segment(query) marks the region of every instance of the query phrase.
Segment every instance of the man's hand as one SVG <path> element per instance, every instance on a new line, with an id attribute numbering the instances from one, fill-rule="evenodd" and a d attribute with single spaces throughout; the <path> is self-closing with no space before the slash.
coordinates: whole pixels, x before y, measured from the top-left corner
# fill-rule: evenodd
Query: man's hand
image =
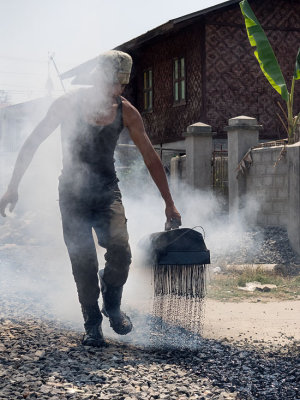
<path id="1" fill-rule="evenodd" d="M 166 218 L 167 216 L 167 221 L 165 225 L 165 229 L 168 230 L 172 229 L 177 228 L 180 226 L 181 226 L 181 216 L 174 204 L 172 205 L 167 205 L 165 210 Z"/>
<path id="2" fill-rule="evenodd" d="M 5 211 L 7 206 L 10 204 L 9 211 L 12 212 L 18 200 L 18 194 L 17 190 L 8 189 L 6 193 L 3 196 L 0 201 L 0 214 L 4 217 L 6 217 Z"/>

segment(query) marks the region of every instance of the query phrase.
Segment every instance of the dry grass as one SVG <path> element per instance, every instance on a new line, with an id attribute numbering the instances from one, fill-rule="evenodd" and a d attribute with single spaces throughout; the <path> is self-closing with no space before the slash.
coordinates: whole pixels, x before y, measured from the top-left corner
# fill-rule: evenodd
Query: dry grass
<path id="1" fill-rule="evenodd" d="M 210 298 L 222 301 L 234 301 L 251 300 L 255 301 L 290 300 L 300 299 L 300 276 L 284 276 L 271 272 L 264 271 L 258 268 L 256 270 L 252 269 L 246 269 L 243 271 L 229 271 L 225 273 L 217 274 L 211 274 L 209 280 L 207 287 L 207 297 Z M 267 292 L 257 291 L 249 292 L 238 289 L 238 287 L 244 287 L 247 282 L 255 282 L 253 281 L 259 282 L 262 284 L 273 284 L 278 287 Z"/>

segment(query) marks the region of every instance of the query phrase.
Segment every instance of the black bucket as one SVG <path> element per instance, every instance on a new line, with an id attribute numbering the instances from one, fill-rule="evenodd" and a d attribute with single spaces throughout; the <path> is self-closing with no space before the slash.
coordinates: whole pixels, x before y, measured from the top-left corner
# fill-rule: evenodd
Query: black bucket
<path id="1" fill-rule="evenodd" d="M 205 244 L 202 234 L 199 232 L 189 228 L 180 228 L 151 234 L 144 242 L 148 249 L 148 262 L 153 266 L 154 291 L 155 295 L 167 295 L 171 294 L 181 296 L 197 298 L 203 298 L 205 294 L 205 273 L 206 265 L 210 263 L 210 253 Z"/>

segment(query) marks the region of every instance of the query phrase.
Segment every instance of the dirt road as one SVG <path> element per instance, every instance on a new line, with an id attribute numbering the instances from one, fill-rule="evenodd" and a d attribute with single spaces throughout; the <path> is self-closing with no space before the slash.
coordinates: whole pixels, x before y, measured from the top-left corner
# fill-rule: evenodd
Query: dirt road
<path id="1" fill-rule="evenodd" d="M 205 316 L 203 332 L 203 337 L 220 340 L 237 341 L 248 341 L 254 344 L 265 342 L 271 342 L 274 346 L 285 344 L 300 343 L 300 300 L 292 301 L 247 302 L 243 301 L 238 303 L 232 302 L 224 302 L 208 299 L 205 303 Z"/>

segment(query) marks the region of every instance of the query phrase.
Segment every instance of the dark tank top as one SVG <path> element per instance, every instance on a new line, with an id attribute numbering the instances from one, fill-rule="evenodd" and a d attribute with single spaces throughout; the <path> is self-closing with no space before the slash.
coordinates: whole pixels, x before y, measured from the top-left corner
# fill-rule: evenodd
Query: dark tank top
<path id="1" fill-rule="evenodd" d="M 60 178 L 60 192 L 64 191 L 77 197 L 83 198 L 93 196 L 107 195 L 107 192 L 117 187 L 118 180 L 115 169 L 114 152 L 121 132 L 123 128 L 122 101 L 120 97 L 117 98 L 118 105 L 115 119 L 111 124 L 103 126 L 89 124 L 84 118 L 78 105 L 74 107 L 77 111 L 72 120 L 74 122 L 66 121 L 62 126 L 61 132 L 62 138 L 63 168 Z"/>

